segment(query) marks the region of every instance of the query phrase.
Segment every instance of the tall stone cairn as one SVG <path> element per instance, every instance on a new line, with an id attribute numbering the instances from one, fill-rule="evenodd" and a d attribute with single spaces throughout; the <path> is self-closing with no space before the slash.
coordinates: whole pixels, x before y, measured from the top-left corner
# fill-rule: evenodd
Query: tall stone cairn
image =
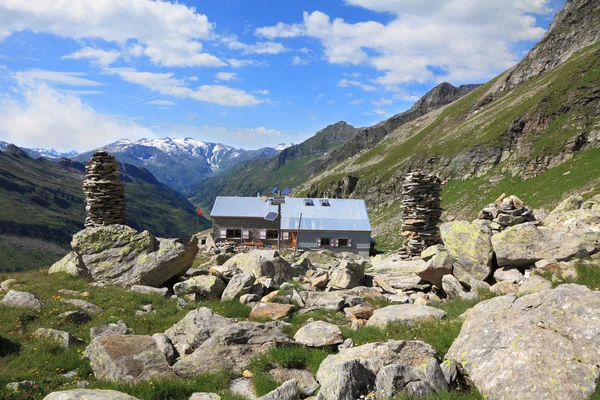
<path id="1" fill-rule="evenodd" d="M 442 181 L 435 175 L 426 174 L 422 172 L 412 172 L 407 175 L 402 187 L 402 215 L 403 219 L 402 234 L 405 238 L 404 248 L 399 252 L 402 258 L 418 258 L 423 250 L 430 246 L 441 243 L 439 228 L 442 211 L 440 199 L 440 194 L 442 190 Z"/>
<path id="2" fill-rule="evenodd" d="M 120 180 L 118 176 L 118 165 L 114 156 L 109 155 L 106 151 L 98 150 L 92 157 L 86 167 L 86 177 L 83 183 L 83 189 L 86 196 L 86 216 L 85 227 L 92 227 L 117 224 L 126 225 L 126 213 L 124 184 Z"/>

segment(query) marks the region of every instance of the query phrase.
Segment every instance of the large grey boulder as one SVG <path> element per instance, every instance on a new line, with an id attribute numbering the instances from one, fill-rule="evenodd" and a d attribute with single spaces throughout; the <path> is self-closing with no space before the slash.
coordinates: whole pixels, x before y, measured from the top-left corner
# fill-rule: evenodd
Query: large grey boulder
<path id="1" fill-rule="evenodd" d="M 372 276 L 377 282 L 381 281 L 383 284 L 393 288 L 389 291 L 397 289 L 403 291 L 417 289 L 421 289 L 427 286 L 422 284 L 422 279 L 418 274 L 427 269 L 427 262 L 423 260 L 414 260 L 408 261 L 402 260 L 397 254 L 393 254 L 385 259 L 374 261 L 372 267 L 367 270 L 367 274 Z"/>
<path id="2" fill-rule="evenodd" d="M 248 253 L 240 253 L 227 260 L 223 265 L 213 267 L 216 271 L 226 277 L 231 277 L 241 272 L 251 274 L 255 279 L 264 278 L 272 278 L 274 285 L 279 285 L 290 280 L 294 277 L 300 275 L 300 271 L 292 267 L 290 263 L 280 256 L 278 252 L 273 250 L 254 250 Z"/>
<path id="3" fill-rule="evenodd" d="M 451 299 L 460 298 L 466 300 L 472 300 L 477 298 L 477 293 L 473 291 L 471 292 L 467 292 L 462 285 L 458 279 L 452 275 L 444 275 L 442 278 L 442 287 L 448 298 Z"/>
<path id="4" fill-rule="evenodd" d="M 400 363 L 391 364 L 384 367 L 380 370 L 376 377 L 375 385 L 377 398 L 386 400 L 400 396 L 407 396 L 421 398 L 433 393 L 437 393 L 447 391 L 449 387 L 442 369 L 438 361 L 435 357 L 430 357 L 427 363 L 418 367 Z"/>
<path id="5" fill-rule="evenodd" d="M 297 381 L 299 386 L 300 391 L 303 397 L 308 397 L 313 395 L 318 390 L 320 386 L 314 377 L 311 371 L 304 369 L 288 369 L 280 367 L 269 370 L 269 375 L 276 381 L 281 382 L 285 382 L 293 379 Z"/>
<path id="6" fill-rule="evenodd" d="M 536 275 L 532 275 L 531 277 L 522 281 L 518 288 L 517 296 L 523 296 L 528 294 L 532 294 L 540 291 L 552 288 L 552 282 L 540 276 Z"/>
<path id="7" fill-rule="evenodd" d="M 339 311 L 343 309 L 345 305 L 345 297 L 338 292 L 321 292 L 303 291 L 299 293 L 307 308 L 308 307 L 321 308 L 330 310 Z"/>
<path id="8" fill-rule="evenodd" d="M 52 265 L 49 270 L 49 274 L 60 273 L 65 273 L 72 276 L 77 276 L 82 277 L 85 279 L 91 280 L 91 276 L 87 270 L 80 255 L 75 252 L 71 252 Z"/>
<path id="9" fill-rule="evenodd" d="M 472 223 L 465 221 L 455 221 L 442 224 L 440 228 L 441 237 L 445 247 L 452 258 L 453 262 L 453 273 L 461 282 L 469 282 L 470 278 L 474 278 L 479 280 L 483 280 L 491 273 L 493 252 L 491 243 L 492 233 L 489 221 L 477 220 Z"/>
<path id="10" fill-rule="evenodd" d="M 175 363 L 173 369 L 179 376 L 194 376 L 209 372 L 216 372 L 225 368 L 243 369 L 248 367 L 252 358 L 265 353 L 271 348 L 295 343 L 277 327 L 271 324 L 263 324 L 252 322 L 240 322 L 226 326 L 215 333 L 191 354 Z"/>
<path id="11" fill-rule="evenodd" d="M 73 249 L 81 258 L 85 267 L 95 281 L 107 284 L 128 287 L 135 285 L 159 286 L 170 279 L 181 275 L 190 268 L 198 250 L 197 238 L 193 236 L 187 244 L 182 243 L 175 239 L 156 239 L 150 232 L 146 231 L 139 233 L 130 227 L 122 225 L 110 225 L 101 227 L 88 228 L 75 234 L 71 243 Z"/>
<path id="12" fill-rule="evenodd" d="M 301 400 L 301 394 L 298 381 L 292 379 L 283 383 L 281 386 L 274 390 L 259 398 L 259 400 Z"/>
<path id="13" fill-rule="evenodd" d="M 230 319 L 219 315 L 209 308 L 203 307 L 191 311 L 182 319 L 164 332 L 181 356 L 191 353 L 220 329 L 232 323 Z"/>
<path id="14" fill-rule="evenodd" d="M 221 397 L 215 393 L 205 393 L 197 392 L 192 394 L 188 400 L 221 400 Z"/>
<path id="15" fill-rule="evenodd" d="M 94 338 L 85 350 L 85 356 L 89 358 L 92 370 L 96 379 L 124 383 L 133 383 L 143 380 L 174 377 L 165 355 L 158 347 L 155 340 L 150 336 L 124 335 L 106 335 Z"/>
<path id="16" fill-rule="evenodd" d="M 71 299 L 61 298 L 60 301 L 62 303 L 71 305 L 84 311 L 89 313 L 96 314 L 103 312 L 104 310 L 100 307 L 92 303 L 79 299 Z"/>
<path id="17" fill-rule="evenodd" d="M 112 390 L 88 389 L 75 389 L 71 390 L 68 390 L 51 393 L 44 398 L 44 400 L 136 400 L 138 399 L 125 393 Z"/>
<path id="18" fill-rule="evenodd" d="M 337 354 L 329 355 L 321 364 L 316 376 L 318 381 L 321 385 L 321 394 L 325 400 L 354 400 L 369 393 L 375 389 L 377 379 L 379 378 L 382 390 L 389 390 L 397 394 L 410 394 L 401 390 L 398 383 L 405 377 L 405 381 L 417 376 L 421 379 L 427 379 L 423 384 L 433 388 L 448 388 L 438 362 L 435 350 L 432 346 L 420 341 L 389 341 L 384 343 L 371 343 L 360 346 L 342 350 Z M 385 367 L 392 365 L 405 366 L 386 371 Z M 416 385 L 411 385 L 416 390 Z"/>
<path id="19" fill-rule="evenodd" d="M 335 253 L 329 250 L 321 250 L 319 251 L 307 251 L 303 253 L 299 260 L 300 263 L 305 262 L 305 260 L 308 260 L 309 264 L 317 268 L 324 269 L 329 269 L 337 266 L 340 262 L 340 260 Z"/>
<path id="20" fill-rule="evenodd" d="M 453 272 L 453 263 L 450 255 L 443 246 L 439 245 L 435 246 L 432 246 L 426 249 L 422 253 L 422 258 L 426 259 L 427 263 L 425 267 L 422 271 L 417 272 L 417 275 L 424 280 L 433 284 L 438 288 L 442 288 L 442 276 L 454 273 Z"/>
<path id="21" fill-rule="evenodd" d="M 399 323 L 403 325 L 411 325 L 426 320 L 441 319 L 446 316 L 446 312 L 437 308 L 412 304 L 401 304 L 399 305 L 393 305 L 378 309 L 376 309 L 366 325 L 380 328 L 384 328 L 390 323 Z"/>
<path id="22" fill-rule="evenodd" d="M 188 294 L 196 294 L 197 299 L 204 300 L 220 299 L 223 292 L 226 286 L 222 279 L 218 277 L 210 275 L 200 275 L 174 285 L 174 291 L 176 295 L 180 296 Z"/>
<path id="23" fill-rule="evenodd" d="M 343 260 L 338 265 L 332 268 L 329 272 L 329 281 L 327 286 L 332 289 L 350 289 L 355 287 L 364 285 L 365 273 L 365 269 L 369 262 L 362 262 Z"/>
<path id="24" fill-rule="evenodd" d="M 497 400 L 522 399 L 588 399 L 595 390 L 600 373 L 600 293 L 578 285 L 562 285 L 554 289 L 544 290 L 518 298 L 513 295 L 498 297 L 480 303 L 468 312 L 460 333 L 445 357 L 455 362 L 484 397 Z"/>
<path id="25" fill-rule="evenodd" d="M 493 248 L 496 254 L 498 266 L 523 266 L 532 265 L 543 259 L 555 259 L 559 261 L 567 261 L 574 257 L 585 257 L 595 250 L 597 235 L 593 234 L 574 234 L 536 226 L 530 223 L 525 223 L 507 229 L 493 236 L 492 241 Z"/>
<path id="26" fill-rule="evenodd" d="M 34 331 L 33 336 L 40 339 L 51 341 L 57 344 L 61 347 L 67 349 L 70 347 L 84 343 L 81 339 L 77 338 L 68 332 L 49 328 L 39 328 Z"/>
<path id="27" fill-rule="evenodd" d="M 128 327 L 126 323 L 120 320 L 116 323 L 111 323 L 104 325 L 90 328 L 90 339 L 94 339 L 96 337 L 108 335 L 129 335 L 134 334 L 134 331 Z"/>
<path id="28" fill-rule="evenodd" d="M 149 286 L 141 285 L 132 285 L 129 291 L 144 294 L 157 294 L 166 297 L 168 296 L 168 288 L 165 287 L 159 288 Z"/>
<path id="29" fill-rule="evenodd" d="M 32 294 L 28 292 L 12 290 L 9 290 L 7 294 L 0 300 L 0 304 L 8 307 L 15 308 L 27 308 L 33 310 L 39 310 L 44 304 L 39 300 Z"/>
<path id="30" fill-rule="evenodd" d="M 296 342 L 309 347 L 322 347 L 342 343 L 343 339 L 341 329 L 336 325 L 322 321 L 316 321 L 307 324 L 299 329 L 295 334 L 294 339 Z"/>
<path id="31" fill-rule="evenodd" d="M 231 279 L 227 285 L 221 296 L 221 301 L 227 301 L 229 300 L 238 299 L 242 296 L 249 293 L 254 285 L 256 281 L 255 277 L 248 273 L 236 273 Z"/>

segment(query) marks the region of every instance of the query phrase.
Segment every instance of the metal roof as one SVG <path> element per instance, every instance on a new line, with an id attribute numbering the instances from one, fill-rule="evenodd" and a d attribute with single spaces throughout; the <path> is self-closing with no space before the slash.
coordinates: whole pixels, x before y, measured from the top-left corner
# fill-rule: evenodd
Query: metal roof
<path id="1" fill-rule="evenodd" d="M 300 230 L 305 231 L 350 231 L 371 232 L 371 227 L 365 201 L 352 199 L 327 199 L 330 206 L 322 206 L 320 199 L 313 199 L 314 206 L 304 206 L 304 198 L 286 198 L 286 203 L 282 205 L 282 230 L 297 230 L 300 214 L 302 215 Z M 277 212 L 277 207 L 256 197 L 226 197 L 218 196 L 211 212 L 211 217 L 256 218 L 263 218 L 270 212 Z"/>

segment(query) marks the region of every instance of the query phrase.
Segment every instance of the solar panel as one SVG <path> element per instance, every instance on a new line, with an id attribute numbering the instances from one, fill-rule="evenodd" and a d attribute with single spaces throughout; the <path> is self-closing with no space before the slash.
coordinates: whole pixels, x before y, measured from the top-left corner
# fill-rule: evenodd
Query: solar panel
<path id="1" fill-rule="evenodd" d="M 278 190 L 278 187 L 274 187 L 271 192 L 271 194 L 275 194 Z"/>
<path id="2" fill-rule="evenodd" d="M 275 196 L 273 199 L 272 204 L 274 205 L 278 205 L 285 204 L 285 196 Z"/>
<path id="3" fill-rule="evenodd" d="M 264 219 L 269 221 L 273 221 L 277 218 L 278 214 L 279 213 L 273 212 L 269 212 L 264 218 Z"/>
<path id="4" fill-rule="evenodd" d="M 280 193 L 285 196 L 286 196 L 290 194 L 292 190 L 292 189 L 287 188 L 285 189 Z"/>

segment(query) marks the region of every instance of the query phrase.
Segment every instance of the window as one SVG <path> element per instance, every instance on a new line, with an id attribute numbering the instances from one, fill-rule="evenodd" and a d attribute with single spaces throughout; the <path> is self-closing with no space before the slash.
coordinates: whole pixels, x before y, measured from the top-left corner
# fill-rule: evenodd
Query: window
<path id="1" fill-rule="evenodd" d="M 351 240 L 346 238 L 340 238 L 339 240 L 338 238 L 338 243 L 339 247 L 350 247 L 351 245 Z"/>
<path id="2" fill-rule="evenodd" d="M 202 238 L 201 241 L 201 245 L 206 245 L 207 241 L 207 240 L 206 238 Z"/>
<path id="3" fill-rule="evenodd" d="M 320 201 L 320 205 L 324 207 L 326 207 L 330 206 L 329 200 L 327 199 L 321 199 Z"/>
<path id="4" fill-rule="evenodd" d="M 282 232 L 282 240 L 289 240 L 290 238 L 290 233 L 288 232 Z"/>
<path id="5" fill-rule="evenodd" d="M 276 230 L 267 230 L 266 233 L 266 239 L 277 239 L 278 237 L 278 231 Z"/>
<path id="6" fill-rule="evenodd" d="M 331 240 L 328 238 L 321 238 L 317 239 L 317 244 L 320 248 L 321 247 L 331 246 Z"/>
<path id="7" fill-rule="evenodd" d="M 313 200 L 311 199 L 304 199 L 304 206 L 314 206 Z"/>
<path id="8" fill-rule="evenodd" d="M 250 231 L 248 230 L 242 230 L 242 239 L 247 240 L 251 239 L 250 238 Z"/>
<path id="9" fill-rule="evenodd" d="M 226 238 L 231 239 L 241 239 L 241 230 L 239 229 L 227 229 L 226 236 Z"/>
<path id="10" fill-rule="evenodd" d="M 220 238 L 222 239 L 226 239 L 227 237 L 227 230 L 225 229 L 221 229 L 220 232 Z"/>
<path id="11" fill-rule="evenodd" d="M 265 230 L 260 230 L 259 233 L 259 237 L 261 240 L 265 240 L 267 237 L 267 231 Z"/>

